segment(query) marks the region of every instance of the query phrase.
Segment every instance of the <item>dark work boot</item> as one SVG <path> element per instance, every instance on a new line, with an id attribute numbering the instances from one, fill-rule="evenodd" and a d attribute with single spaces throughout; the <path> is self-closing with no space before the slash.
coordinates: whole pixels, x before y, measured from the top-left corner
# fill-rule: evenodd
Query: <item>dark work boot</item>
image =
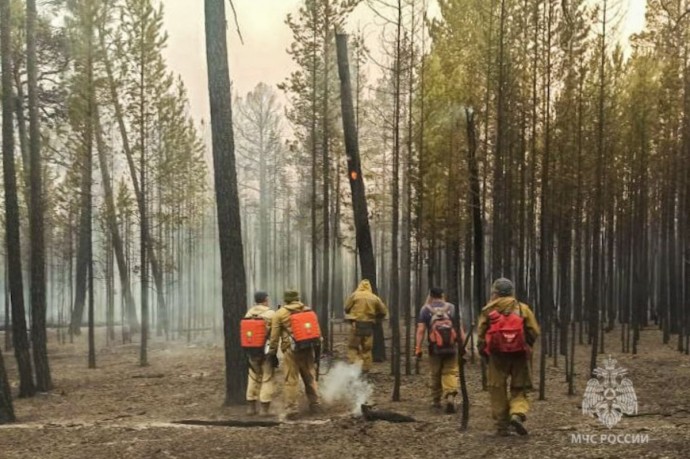
<path id="1" fill-rule="evenodd" d="M 522 414 L 512 414 L 510 420 L 510 425 L 514 427 L 516 432 L 520 435 L 523 436 L 528 434 L 528 432 L 522 423 L 525 421 L 525 416 Z"/>
<path id="2" fill-rule="evenodd" d="M 271 402 L 262 402 L 261 405 L 261 415 L 264 416 L 269 416 L 270 414 L 270 408 Z"/>
<path id="3" fill-rule="evenodd" d="M 257 414 L 257 402 L 254 400 L 250 400 L 252 401 L 247 401 L 247 409 L 246 414 L 252 416 Z"/>

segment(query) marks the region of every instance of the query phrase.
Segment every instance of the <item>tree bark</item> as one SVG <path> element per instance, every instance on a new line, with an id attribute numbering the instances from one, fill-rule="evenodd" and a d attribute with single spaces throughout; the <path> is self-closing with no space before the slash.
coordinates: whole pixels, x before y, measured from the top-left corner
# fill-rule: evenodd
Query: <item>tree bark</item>
<path id="1" fill-rule="evenodd" d="M 5 352 L 10 352 L 12 345 L 12 335 L 10 321 L 11 320 L 10 313 L 10 307 L 9 274 L 9 266 L 7 253 L 5 253 L 4 260 L 4 307 L 4 336 L 5 340 L 4 342 Z"/>
<path id="2" fill-rule="evenodd" d="M 30 282 L 31 294 L 32 324 L 31 329 L 34 365 L 36 376 L 36 386 L 39 391 L 44 392 L 51 390 L 53 386 L 50 371 L 47 350 L 46 323 L 46 278 L 43 203 L 41 144 L 38 105 L 36 38 L 36 25 L 37 19 L 36 0 L 27 0 L 27 9 L 26 13 L 28 94 L 29 122 L 30 140 L 29 144 L 30 168 L 30 229 L 31 259 L 30 264 L 31 278 Z"/>
<path id="3" fill-rule="evenodd" d="M 10 387 L 6 371 L 2 352 L 0 352 L 0 425 L 16 421 L 12 400 Z"/>
<path id="4" fill-rule="evenodd" d="M 376 261 L 374 255 L 369 220 L 369 215 L 359 153 L 358 134 L 355 121 L 355 113 L 353 103 L 347 41 L 347 35 L 338 33 L 336 37 L 338 67 L 338 71 L 341 84 L 341 107 L 347 159 L 348 175 L 351 191 L 356 234 L 356 243 L 362 278 L 369 280 L 375 293 L 378 293 L 376 270 Z M 385 343 L 383 339 L 383 330 L 381 324 L 377 323 L 374 335 L 374 361 L 381 361 L 385 360 Z"/>
<path id="5" fill-rule="evenodd" d="M 214 168 L 222 276 L 222 297 L 224 324 L 226 372 L 226 404 L 244 402 L 246 385 L 246 362 L 236 336 L 246 305 L 246 283 L 242 243 L 242 237 L 238 189 L 235 165 L 234 141 L 232 127 L 232 112 L 226 29 L 225 0 L 205 0 L 206 53 L 207 57 L 212 133 Z"/>
<path id="6" fill-rule="evenodd" d="M 323 2 L 325 10 L 323 27 L 324 33 L 323 51 L 324 55 L 324 78 L 322 142 L 322 195 L 323 229 L 322 252 L 322 273 L 320 299 L 321 303 L 318 307 L 321 328 L 326 334 L 330 334 L 329 320 L 330 278 L 329 246 L 330 234 L 330 203 L 329 190 L 330 185 L 329 124 L 329 99 L 330 95 L 329 86 L 329 40 L 331 36 L 330 15 L 330 1 Z"/>
<path id="7" fill-rule="evenodd" d="M 400 401 L 401 372 L 400 367 L 400 318 L 399 286 L 400 282 L 399 275 L 399 235 L 400 189 L 399 185 L 400 177 L 400 142 L 401 100 L 401 40 L 402 18 L 402 2 L 398 0 L 397 5 L 398 16 L 397 21 L 396 48 L 394 72 L 394 145 L 393 158 L 392 205 L 391 276 L 391 314 L 392 336 L 391 355 L 394 384 L 392 401 Z"/>
<path id="8" fill-rule="evenodd" d="M 2 62 L 2 133 L 3 141 L 2 145 L 5 200 L 5 222 L 7 255 L 10 268 L 9 279 L 12 310 L 13 340 L 20 379 L 20 397 L 29 397 L 34 395 L 36 390 L 34 385 L 25 314 L 20 241 L 20 217 L 18 203 L 14 152 L 13 97 L 11 51 L 11 9 L 9 0 L 0 0 L 0 33 L 1 47 L 0 54 Z"/>

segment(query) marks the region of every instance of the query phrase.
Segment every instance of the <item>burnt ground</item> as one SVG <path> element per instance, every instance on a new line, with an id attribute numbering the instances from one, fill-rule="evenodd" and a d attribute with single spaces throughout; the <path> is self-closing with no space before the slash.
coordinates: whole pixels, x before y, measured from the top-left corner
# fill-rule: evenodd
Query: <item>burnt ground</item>
<path id="1" fill-rule="evenodd" d="M 14 403 L 19 423 L 0 427 L 0 459 L 21 458 L 330 458 L 495 457 L 549 457 L 682 458 L 690 456 L 690 359 L 663 345 L 658 331 L 650 328 L 642 332 L 641 356 L 620 354 L 619 333 L 608 334 L 610 352 L 629 373 L 639 401 L 639 415 L 625 418 L 611 430 L 581 414 L 581 396 L 587 381 L 589 346 L 577 346 L 577 396 L 567 396 L 562 357 L 554 368 L 552 358 L 548 361 L 546 401 L 535 401 L 528 421 L 529 437 L 496 438 L 487 410 L 488 394 L 481 391 L 479 363 L 467 365 L 470 397 L 470 420 L 468 432 L 458 432 L 458 417 L 434 413 L 429 407 L 426 385 L 426 363 L 422 361 L 421 375 L 402 376 L 402 402 L 389 402 L 392 385 L 388 363 L 377 364 L 374 373 L 376 407 L 414 416 L 419 422 L 406 424 L 372 423 L 350 416 L 348 406 L 330 406 L 325 413 L 272 427 L 251 428 L 177 425 L 171 422 L 186 419 L 211 420 L 246 419 L 243 407 L 222 407 L 224 376 L 222 346 L 212 336 L 198 337 L 190 343 L 153 341 L 149 353 L 150 367 L 138 368 L 138 348 L 136 344 L 106 346 L 99 338 L 98 370 L 86 369 L 85 335 L 75 340 L 75 344 L 58 345 L 51 334 L 50 356 L 56 390 Z M 646 444 L 600 444 L 602 434 L 620 435 L 622 441 L 649 437 Z M 16 370 L 13 355 L 4 356 L 16 392 Z M 573 436 L 593 434 L 598 444 L 573 443 Z"/>

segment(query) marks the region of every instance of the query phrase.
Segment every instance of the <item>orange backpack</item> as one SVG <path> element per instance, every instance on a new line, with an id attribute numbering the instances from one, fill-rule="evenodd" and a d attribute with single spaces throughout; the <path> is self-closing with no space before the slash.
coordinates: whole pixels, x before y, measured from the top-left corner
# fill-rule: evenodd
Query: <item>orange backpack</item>
<path id="1" fill-rule="evenodd" d="M 294 349 L 297 350 L 310 348 L 316 345 L 320 345 L 321 334 L 319 325 L 318 318 L 314 311 L 309 308 L 299 312 L 295 312 L 290 315 L 290 322 L 294 344 Z"/>
<path id="2" fill-rule="evenodd" d="M 243 318 L 240 325 L 241 347 L 246 351 L 250 353 L 263 355 L 265 346 L 268 336 L 266 323 L 263 318 Z"/>

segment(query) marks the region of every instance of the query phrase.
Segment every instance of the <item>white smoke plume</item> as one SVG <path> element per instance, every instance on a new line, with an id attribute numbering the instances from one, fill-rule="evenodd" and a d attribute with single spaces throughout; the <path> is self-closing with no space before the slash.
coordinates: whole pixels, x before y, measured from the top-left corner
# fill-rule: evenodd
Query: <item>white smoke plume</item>
<path id="1" fill-rule="evenodd" d="M 361 405 L 367 403 L 373 392 L 373 388 L 362 376 L 361 365 L 357 364 L 349 364 L 342 362 L 336 362 L 320 384 L 321 395 L 326 403 L 343 402 L 348 404 L 351 408 L 353 414 L 357 415 L 361 415 Z"/>

